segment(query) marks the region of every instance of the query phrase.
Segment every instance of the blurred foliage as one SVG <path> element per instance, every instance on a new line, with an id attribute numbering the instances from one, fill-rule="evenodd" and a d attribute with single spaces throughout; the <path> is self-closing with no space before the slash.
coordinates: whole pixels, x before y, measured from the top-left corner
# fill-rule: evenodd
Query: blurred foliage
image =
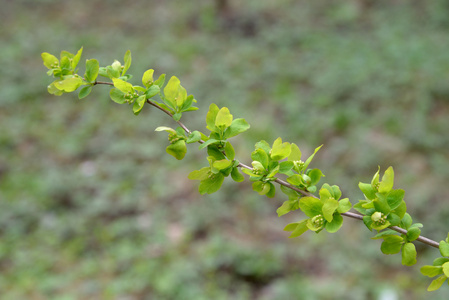
<path id="1" fill-rule="evenodd" d="M 354 200 L 362 196 L 357 190 L 357 181 L 367 181 L 378 167 L 395 166 L 397 187 L 405 188 L 409 212 L 424 225 L 423 235 L 438 240 L 446 236 L 449 226 L 448 187 L 449 171 L 449 84 L 449 4 L 448 0 L 422 1 L 389 0 L 313 1 L 131 1 L 87 1 L 22 0 L 2 2 L 0 25 L 0 126 L 0 293 L 4 299 L 341 299 L 411 299 L 424 299 L 428 280 L 419 274 L 419 265 L 427 264 L 436 250 L 422 247 L 416 268 L 403 268 L 396 257 L 384 256 L 379 250 L 380 242 L 370 240 L 365 227 L 357 221 L 347 220 L 338 234 L 307 235 L 290 241 L 282 230 L 286 223 L 298 221 L 300 215 L 277 218 L 276 209 L 284 199 L 265 199 L 252 192 L 249 184 L 225 182 L 225 189 L 217 195 L 199 196 L 196 183 L 186 179 L 189 172 L 203 164 L 192 150 L 183 165 L 164 152 L 166 137 L 153 133 L 158 125 L 174 125 L 162 114 L 145 107 L 138 117 L 108 100 L 107 87 L 98 87 L 83 101 L 66 95 L 58 98 L 47 94 L 48 79 L 39 54 L 43 52 L 75 51 L 84 45 L 84 58 L 97 57 L 104 66 L 130 49 L 133 53 L 132 73 L 137 75 L 149 68 L 180 77 L 187 90 L 195 95 L 200 110 L 195 117 L 185 116 L 190 128 L 203 130 L 205 114 L 211 101 L 240 114 L 252 125 L 248 144 L 235 142 L 237 157 L 247 163 L 255 141 L 262 139 L 272 142 L 278 136 L 298 144 L 309 156 L 320 143 L 325 145 L 313 163 L 325 172 L 327 182 L 339 184 L 344 194 Z M 431 294 L 432 299 L 448 299 L 449 291 L 444 288 Z"/>

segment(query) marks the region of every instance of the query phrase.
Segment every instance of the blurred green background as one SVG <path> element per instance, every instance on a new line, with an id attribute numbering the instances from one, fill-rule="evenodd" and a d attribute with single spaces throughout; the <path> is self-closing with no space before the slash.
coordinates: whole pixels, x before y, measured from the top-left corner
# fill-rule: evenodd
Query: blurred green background
<path id="1" fill-rule="evenodd" d="M 0 292 L 2 300 L 33 299 L 378 299 L 449 299 L 448 286 L 429 295 L 425 290 L 431 280 L 420 275 L 419 268 L 439 255 L 436 249 L 418 245 L 418 265 L 403 268 L 399 255 L 385 256 L 379 251 L 380 245 L 360 222 L 348 219 L 338 234 L 308 234 L 291 240 L 282 227 L 303 217 L 297 212 L 278 219 L 275 210 L 285 200 L 281 193 L 274 199 L 262 198 L 252 191 L 249 181 L 239 184 L 228 181 L 218 194 L 200 196 L 196 184 L 186 179 L 189 172 L 207 164 L 203 154 L 193 145 L 182 163 L 165 153 L 166 135 L 153 131 L 159 125 L 174 126 L 173 121 L 148 106 L 135 118 L 130 107 L 117 105 L 108 99 L 108 86 L 98 86 L 88 98 L 79 101 L 75 94 L 57 97 L 47 94 L 46 87 L 51 81 L 39 56 L 42 51 L 58 54 L 61 50 L 75 52 L 84 45 L 83 59 L 97 58 L 103 66 L 122 59 L 126 49 L 132 51 L 134 82 L 138 84 L 143 71 L 153 67 L 157 74 L 177 75 L 189 93 L 198 99 L 199 112 L 185 114 L 184 121 L 191 129 L 205 130 L 205 115 L 210 102 L 229 107 L 235 117 L 244 117 L 253 127 L 234 142 L 238 158 L 247 164 L 255 142 L 262 138 L 271 143 L 276 137 L 298 144 L 306 156 L 318 145 L 325 144 L 312 165 L 323 170 L 326 182 L 339 185 L 355 204 L 361 195 L 356 184 L 369 181 L 380 165 L 383 171 L 391 164 L 396 172 L 396 187 L 405 188 L 409 211 L 417 222 L 424 222 L 423 235 L 439 241 L 449 232 L 449 133 L 449 0 L 420 1 L 393 0 L 304 1 L 223 1 L 86 1 L 20 0 L 2 2 L 0 17 Z"/>

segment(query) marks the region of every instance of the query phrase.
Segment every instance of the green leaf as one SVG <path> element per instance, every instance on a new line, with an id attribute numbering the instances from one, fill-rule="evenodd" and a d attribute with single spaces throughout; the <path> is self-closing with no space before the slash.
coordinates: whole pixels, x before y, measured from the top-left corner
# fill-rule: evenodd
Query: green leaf
<path id="1" fill-rule="evenodd" d="M 384 213 L 385 215 L 389 214 L 391 210 L 387 202 L 385 197 L 382 194 L 378 193 L 376 194 L 378 198 L 372 201 L 377 212 L 378 211 Z"/>
<path id="2" fill-rule="evenodd" d="M 131 54 L 130 50 L 127 50 L 124 56 L 124 68 L 122 72 L 121 76 L 124 76 L 129 68 L 131 64 L 132 60 Z"/>
<path id="3" fill-rule="evenodd" d="M 427 265 L 422 267 L 421 267 L 420 271 L 424 276 L 433 277 L 444 273 L 443 272 L 442 266 L 433 266 Z"/>
<path id="4" fill-rule="evenodd" d="M 231 172 L 231 177 L 234 181 L 239 182 L 240 182 L 244 181 L 244 177 L 239 171 L 237 167 L 234 167 Z"/>
<path id="5" fill-rule="evenodd" d="M 211 131 L 215 131 L 215 123 L 216 117 L 218 113 L 219 109 L 217 105 L 213 103 L 211 104 L 210 104 L 208 113 L 207 114 L 206 119 L 207 129 L 209 129 Z"/>
<path id="6" fill-rule="evenodd" d="M 389 229 L 386 230 L 381 232 L 380 232 L 370 239 L 376 239 L 385 238 L 383 237 L 387 236 L 397 235 L 397 232 L 393 230 Z"/>
<path id="7" fill-rule="evenodd" d="M 383 241 L 381 245 L 381 249 L 382 253 L 387 254 L 395 254 L 399 252 L 400 252 L 403 242 L 403 238 L 399 236 L 395 235 L 391 235 L 393 236 L 385 236 Z"/>
<path id="8" fill-rule="evenodd" d="M 150 87 L 153 83 L 154 78 L 153 80 L 154 69 L 150 69 L 146 71 L 145 71 L 142 78 L 142 83 L 146 88 Z"/>
<path id="9" fill-rule="evenodd" d="M 285 174 L 289 172 L 293 167 L 293 162 L 291 161 L 284 161 L 279 164 L 279 173 Z"/>
<path id="10" fill-rule="evenodd" d="M 271 150 L 271 149 L 270 145 L 264 140 L 262 140 L 258 142 L 255 145 L 255 149 L 260 149 L 264 150 L 267 154 L 268 156 Z"/>
<path id="11" fill-rule="evenodd" d="M 47 86 L 47 91 L 51 94 L 58 96 L 62 95 L 64 92 L 56 88 L 54 84 L 56 83 L 54 82 L 51 83 L 51 84 Z"/>
<path id="12" fill-rule="evenodd" d="M 298 237 L 300 236 L 308 230 L 307 224 L 308 220 L 304 220 L 304 221 L 299 222 L 295 229 L 289 237 L 290 238 Z"/>
<path id="13" fill-rule="evenodd" d="M 406 236 L 407 236 L 408 241 L 410 241 L 410 242 L 415 240 L 420 236 L 421 232 L 421 230 L 420 229 L 415 227 L 416 228 L 410 228 L 407 232 Z"/>
<path id="14" fill-rule="evenodd" d="M 281 160 L 289 156 L 291 152 L 291 144 L 287 142 L 283 143 L 282 144 L 282 139 L 279 137 L 274 141 L 271 152 L 271 156 L 270 154 L 272 160 L 277 161 Z"/>
<path id="15" fill-rule="evenodd" d="M 303 169 L 305 170 L 311 162 L 313 159 L 315 155 L 320 149 L 323 145 L 320 146 L 315 149 L 313 154 L 305 161 Z"/>
<path id="16" fill-rule="evenodd" d="M 172 106 L 173 108 L 177 107 L 181 107 L 187 97 L 187 93 L 185 89 L 180 85 L 180 81 L 176 76 L 172 76 L 164 89 L 164 94 L 167 105 Z"/>
<path id="17" fill-rule="evenodd" d="M 158 85 L 160 89 L 161 87 L 162 89 L 163 84 L 164 86 L 165 78 L 166 75 L 165 74 L 161 74 L 157 80 L 155 82 L 154 80 L 154 85 Z"/>
<path id="18" fill-rule="evenodd" d="M 344 213 L 348 211 L 352 208 L 352 205 L 348 198 L 344 198 L 339 201 L 339 205 L 337 209 L 337 212 L 340 213 Z"/>
<path id="19" fill-rule="evenodd" d="M 171 133 L 175 133 L 177 132 L 173 129 L 169 127 L 165 126 L 160 126 L 156 128 L 155 131 L 165 131 Z"/>
<path id="20" fill-rule="evenodd" d="M 333 217 L 332 221 L 325 224 L 326 231 L 330 232 L 328 233 L 333 233 L 338 231 L 341 227 L 343 223 L 343 217 L 339 214 L 335 214 Z"/>
<path id="21" fill-rule="evenodd" d="M 392 210 L 396 209 L 401 203 L 403 200 L 405 193 L 405 191 L 401 189 L 396 189 L 398 190 L 393 190 L 387 195 L 386 200 L 388 204 Z"/>
<path id="22" fill-rule="evenodd" d="M 172 118 L 176 121 L 179 121 L 181 119 L 182 115 L 182 113 L 181 112 L 173 114 Z"/>
<path id="23" fill-rule="evenodd" d="M 309 217 L 311 218 L 317 215 L 322 213 L 322 208 L 323 204 L 320 199 L 319 199 L 312 197 L 304 197 L 300 198 L 299 206 L 301 210 L 302 211 Z"/>
<path id="24" fill-rule="evenodd" d="M 273 198 L 275 196 L 275 192 L 276 190 L 274 184 L 270 183 L 272 182 L 268 182 L 265 184 L 269 186 L 269 190 L 268 191 L 265 195 L 270 198 Z"/>
<path id="25" fill-rule="evenodd" d="M 195 170 L 191 172 L 188 176 L 188 179 L 195 180 L 204 180 L 207 178 L 208 178 L 210 171 L 210 167 L 204 167 L 199 170 Z"/>
<path id="26" fill-rule="evenodd" d="M 149 99 L 159 94 L 160 93 L 160 89 L 159 86 L 155 85 L 153 85 L 149 87 L 145 92 L 146 97 Z"/>
<path id="27" fill-rule="evenodd" d="M 242 118 L 238 118 L 238 119 L 233 120 L 229 127 L 226 130 L 224 134 L 224 137 L 225 139 L 230 138 L 236 136 L 241 133 L 242 133 L 250 128 L 250 126 L 246 121 L 246 120 Z"/>
<path id="28" fill-rule="evenodd" d="M 226 107 L 222 107 L 218 112 L 216 116 L 215 123 L 215 127 L 225 128 L 229 127 L 232 123 L 233 119 L 233 117 L 230 113 L 229 109 Z"/>
<path id="29" fill-rule="evenodd" d="M 328 222 L 332 222 L 334 213 L 338 207 L 339 206 L 338 201 L 333 198 L 327 198 L 324 202 L 322 208 L 323 216 Z"/>
<path id="30" fill-rule="evenodd" d="M 86 86 L 82 88 L 81 88 L 79 92 L 78 97 L 80 99 L 82 99 L 86 97 L 90 94 L 92 90 L 92 86 Z"/>
<path id="31" fill-rule="evenodd" d="M 439 245 L 439 249 L 442 256 L 449 257 L 449 245 L 448 243 L 444 241 L 440 241 Z"/>
<path id="32" fill-rule="evenodd" d="M 185 140 L 179 140 L 174 143 L 170 144 L 166 149 L 166 152 L 171 155 L 175 157 L 177 160 L 181 160 L 184 158 L 187 151 Z"/>
<path id="33" fill-rule="evenodd" d="M 398 215 L 394 213 L 390 213 L 389 215 L 388 213 L 387 220 L 390 224 L 394 226 L 398 226 L 400 224 L 401 220 L 401 219 Z"/>
<path id="34" fill-rule="evenodd" d="M 310 185 L 316 185 L 320 180 L 322 176 L 324 176 L 321 170 L 317 169 L 311 169 L 307 174 L 311 179 Z M 339 197 L 335 197 L 335 199 L 339 199 Z M 341 197 L 341 193 L 340 191 L 340 195 Z"/>
<path id="35" fill-rule="evenodd" d="M 86 69 L 85 74 L 84 76 L 86 81 L 93 83 L 95 82 L 97 77 L 98 77 L 99 71 L 99 64 L 98 60 L 94 59 L 91 59 L 86 61 Z"/>
<path id="36" fill-rule="evenodd" d="M 76 55 L 74 55 L 72 59 L 71 66 L 72 70 L 76 70 L 75 69 L 78 64 L 81 57 L 83 51 L 83 47 L 81 47 L 78 51 Z"/>
<path id="37" fill-rule="evenodd" d="M 199 189 L 200 194 L 202 195 L 206 193 L 211 194 L 219 190 L 224 180 L 224 176 L 220 171 L 219 173 L 213 174 L 209 174 L 209 176 L 205 179 L 200 182 Z"/>
<path id="38" fill-rule="evenodd" d="M 402 248 L 402 264 L 406 266 L 411 266 L 415 264 L 416 264 L 417 260 L 416 259 L 417 254 L 415 246 L 413 243 L 405 243 L 403 247 Z"/>
<path id="39" fill-rule="evenodd" d="M 210 145 L 222 143 L 220 142 L 222 141 L 214 139 L 210 139 L 206 141 L 199 146 L 199 148 L 200 150 Z"/>
<path id="40" fill-rule="evenodd" d="M 116 88 L 112 88 L 114 89 L 111 89 L 109 95 L 110 93 L 110 98 L 115 102 L 119 104 L 124 104 L 126 101 L 125 97 L 125 93 Z"/>
<path id="41" fill-rule="evenodd" d="M 257 149 L 251 153 L 251 157 L 253 161 L 256 161 L 260 162 L 263 167 L 263 169 L 268 169 L 268 163 L 269 159 L 267 154 L 266 153 L 263 149 Z"/>
<path id="42" fill-rule="evenodd" d="M 201 133 L 198 131 L 194 131 L 190 133 L 188 137 L 186 142 L 189 144 L 192 143 L 199 142 L 201 139 Z"/>
<path id="43" fill-rule="evenodd" d="M 449 262 L 447 262 L 442 265 L 442 269 L 446 277 L 449 277 Z"/>
<path id="44" fill-rule="evenodd" d="M 371 225 L 372 227 L 373 222 L 370 216 L 364 216 L 363 219 L 363 221 L 365 225 L 370 231 L 372 230 Z"/>
<path id="45" fill-rule="evenodd" d="M 141 111 L 146 101 L 145 95 L 140 95 L 135 101 L 133 105 L 133 113 L 136 115 L 138 115 Z"/>
<path id="46" fill-rule="evenodd" d="M 359 188 L 365 196 L 366 198 L 370 200 L 374 200 L 376 197 L 376 193 L 377 191 L 373 188 L 371 184 L 370 184 L 359 182 Z"/>
<path id="47" fill-rule="evenodd" d="M 77 88 L 83 84 L 83 80 L 81 78 L 77 77 L 71 77 L 69 78 L 57 81 L 54 82 L 54 86 L 58 89 L 65 92 L 72 92 L 76 90 Z"/>
<path id="48" fill-rule="evenodd" d="M 299 148 L 296 144 L 292 143 L 291 146 L 291 152 L 288 158 L 289 161 L 300 161 L 301 159 L 302 154 Z"/>
<path id="49" fill-rule="evenodd" d="M 400 202 L 402 203 L 393 211 L 402 219 L 403 218 L 407 210 L 407 209 L 405 201 Z"/>
<path id="50" fill-rule="evenodd" d="M 232 161 L 227 159 L 222 159 L 224 160 L 217 160 L 213 162 L 213 167 L 219 170 L 223 170 L 231 166 L 232 165 Z"/>
<path id="51" fill-rule="evenodd" d="M 59 60 L 53 55 L 46 52 L 45 52 L 41 54 L 41 56 L 43 60 L 43 64 L 49 69 L 57 68 L 59 65 Z"/>
<path id="52" fill-rule="evenodd" d="M 386 193 L 390 192 L 393 187 L 394 183 L 394 172 L 392 167 L 390 166 L 385 172 L 382 178 L 382 181 L 380 182 L 378 191 L 381 193 Z"/>
<path id="53" fill-rule="evenodd" d="M 298 193 L 295 191 L 285 186 L 281 185 L 280 187 L 282 192 L 287 195 L 290 200 L 295 199 L 299 198 L 298 197 Z"/>
<path id="54" fill-rule="evenodd" d="M 113 83 L 115 88 L 116 88 L 123 92 L 124 93 L 133 93 L 134 91 L 132 84 L 129 83 L 120 79 L 116 78 L 112 78 Z"/>
<path id="55" fill-rule="evenodd" d="M 432 281 L 428 288 L 427 287 L 427 291 L 434 291 L 439 289 L 446 280 L 448 276 L 442 275 L 441 276 Z"/>
<path id="56" fill-rule="evenodd" d="M 224 150 L 228 159 L 231 160 L 233 160 L 235 157 L 235 151 L 231 143 L 230 142 L 226 142 L 225 147 L 224 145 Z"/>
<path id="57" fill-rule="evenodd" d="M 276 211 L 279 217 L 288 213 L 291 211 L 299 209 L 299 203 L 298 199 L 292 199 L 294 200 L 289 200 L 284 202 Z"/>
<path id="58" fill-rule="evenodd" d="M 293 174 L 295 175 L 290 176 L 286 179 L 288 183 L 289 183 L 296 186 L 303 185 L 304 183 L 302 176 L 298 174 Z"/>
<path id="59" fill-rule="evenodd" d="M 403 216 L 401 223 L 402 221 L 402 227 L 406 229 L 407 229 L 411 226 L 413 221 L 412 220 L 411 216 L 407 213 L 405 213 L 404 218 Z"/>
<path id="60" fill-rule="evenodd" d="M 259 193 L 259 194 L 263 192 L 264 188 L 265 187 L 264 182 L 260 181 L 255 181 L 257 182 L 253 182 L 252 186 L 253 190 Z"/>

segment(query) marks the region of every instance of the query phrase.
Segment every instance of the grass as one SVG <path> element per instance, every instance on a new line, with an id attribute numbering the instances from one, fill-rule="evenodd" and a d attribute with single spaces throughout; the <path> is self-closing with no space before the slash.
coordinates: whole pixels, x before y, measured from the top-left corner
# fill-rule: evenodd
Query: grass
<path id="1" fill-rule="evenodd" d="M 116 105 L 107 98 L 107 87 L 98 87 L 89 98 L 80 101 L 74 96 L 52 97 L 44 89 L 50 81 L 40 60 L 40 52 L 75 51 L 84 45 L 84 58 L 98 58 L 107 65 L 130 49 L 134 57 L 131 72 L 137 77 L 148 68 L 179 77 L 186 88 L 199 100 L 200 111 L 186 116 L 185 123 L 192 128 L 204 130 L 203 117 L 211 101 L 230 108 L 235 117 L 244 117 L 252 126 L 250 133 L 235 143 L 238 158 L 247 163 L 254 143 L 261 138 L 271 142 L 278 137 L 297 143 L 307 155 L 319 144 L 324 144 L 313 165 L 323 169 L 328 183 L 338 184 L 354 204 L 359 196 L 357 181 L 368 181 L 378 167 L 395 166 L 398 187 L 405 188 L 411 214 L 425 225 L 423 234 L 437 240 L 446 235 L 447 222 L 448 136 L 447 44 L 447 11 L 445 0 L 428 3 L 349 1 L 299 3 L 285 0 L 274 5 L 267 1 L 230 2 L 230 8 L 217 13 L 212 2 L 178 3 L 135 1 L 131 4 L 117 1 L 17 1 L 5 3 L 1 13 L 0 91 L 0 271 L 0 289 L 3 299 L 292 299 L 380 299 L 382 292 L 393 291 L 398 298 L 423 299 L 429 280 L 420 276 L 419 265 L 428 264 L 437 252 L 423 247 L 416 267 L 402 267 L 397 256 L 382 256 L 378 244 L 357 221 L 348 220 L 337 235 L 309 235 L 289 241 L 282 227 L 302 217 L 294 214 L 279 219 L 274 212 L 284 199 L 266 200 L 253 193 L 248 183 L 236 184 L 227 181 L 221 193 L 201 197 L 187 175 L 191 170 L 207 164 L 193 146 L 181 164 L 165 153 L 166 135 L 153 132 L 158 125 L 174 125 L 163 115 L 146 107 L 140 116 L 134 117 L 129 107 Z M 445 289 L 431 294 L 434 299 L 446 299 L 449 293 Z"/>

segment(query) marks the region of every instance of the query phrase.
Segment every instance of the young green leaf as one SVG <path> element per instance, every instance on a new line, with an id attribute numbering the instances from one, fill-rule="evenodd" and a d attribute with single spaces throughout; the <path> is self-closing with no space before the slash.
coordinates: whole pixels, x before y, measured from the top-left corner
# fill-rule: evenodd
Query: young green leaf
<path id="1" fill-rule="evenodd" d="M 376 193 L 377 191 L 373 188 L 371 184 L 370 184 L 359 182 L 359 188 L 365 196 L 366 198 L 370 200 L 374 200 L 376 197 Z"/>
<path id="2" fill-rule="evenodd" d="M 208 129 L 211 131 L 215 131 L 215 123 L 216 117 L 218 113 L 219 109 L 217 105 L 213 103 L 211 104 L 210 104 L 208 112 L 206 116 L 206 120 L 207 128 Z"/>
<path id="3" fill-rule="evenodd" d="M 237 167 L 234 167 L 231 172 L 231 177 L 234 181 L 239 182 L 240 182 L 244 181 L 244 177 L 239 171 Z"/>
<path id="4" fill-rule="evenodd" d="M 292 143 L 291 146 L 291 152 L 288 158 L 289 161 L 300 161 L 301 159 L 302 154 L 299 148 L 296 144 Z"/>
<path id="5" fill-rule="evenodd" d="M 49 53 L 45 52 L 41 54 L 41 58 L 42 56 L 44 66 L 45 66 L 49 69 L 57 68 L 59 65 L 59 60 L 53 55 Z"/>
<path id="6" fill-rule="evenodd" d="M 274 141 L 271 152 L 271 156 L 270 154 L 272 160 L 277 161 L 281 160 L 289 156 L 291 152 L 291 144 L 287 142 L 282 143 L 282 139 L 279 137 Z"/>
<path id="7" fill-rule="evenodd" d="M 80 99 L 82 99 L 88 96 L 92 90 L 92 86 L 86 86 L 82 88 L 81 88 L 79 92 L 78 97 Z"/>
<path id="8" fill-rule="evenodd" d="M 402 264 L 406 266 L 411 266 L 415 264 L 416 264 L 417 260 L 416 259 L 417 254 L 415 246 L 413 243 L 406 243 L 402 248 Z"/>
<path id="9" fill-rule="evenodd" d="M 298 223 L 294 223 L 287 225 L 284 229 L 284 231 L 293 231 L 289 237 L 290 238 L 298 237 L 299 236 L 306 232 L 308 229 L 307 224 L 308 220 L 304 220 Z"/>
<path id="10" fill-rule="evenodd" d="M 206 193 L 211 194 L 219 190 L 224 180 L 224 176 L 220 171 L 219 173 L 213 174 L 212 173 L 205 179 L 200 182 L 199 189 L 200 194 L 203 195 Z"/>
<path id="11" fill-rule="evenodd" d="M 381 245 L 381 249 L 382 253 L 387 254 L 395 254 L 399 252 L 400 252 L 403 242 L 403 238 L 399 236 L 395 235 L 390 235 L 392 236 L 384 236 L 384 240 Z"/>
<path id="12" fill-rule="evenodd" d="M 320 149 L 323 145 L 322 145 L 318 147 L 314 150 L 314 152 L 305 162 L 303 168 L 304 170 L 307 169 L 308 165 L 310 164 L 313 159 L 315 155 Z"/>
<path id="13" fill-rule="evenodd" d="M 95 82 L 97 77 L 98 77 L 99 71 L 99 64 L 98 60 L 94 59 L 91 59 L 86 61 L 86 69 L 84 77 L 87 82 L 93 83 Z"/>
<path id="14" fill-rule="evenodd" d="M 439 249 L 442 256 L 449 257 L 449 243 L 448 243 L 444 241 L 440 241 L 439 245 Z"/>
<path id="15" fill-rule="evenodd" d="M 229 127 L 232 123 L 233 119 L 233 117 L 230 113 L 229 109 L 226 107 L 222 107 L 218 112 L 216 116 L 215 123 L 215 127 L 225 128 Z"/>
<path id="16" fill-rule="evenodd" d="M 414 227 L 415 228 L 410 228 L 407 232 L 406 236 L 407 236 L 408 241 L 410 241 L 410 242 L 415 240 L 420 236 L 421 232 L 422 231 L 418 228 Z"/>
<path id="17" fill-rule="evenodd" d="M 138 115 L 141 111 L 146 101 L 145 95 L 140 95 L 135 101 L 133 105 L 133 113 L 136 115 Z"/>
<path id="18" fill-rule="evenodd" d="M 132 84 L 117 78 L 112 78 L 113 83 L 115 88 L 116 88 L 124 93 L 133 93 L 134 91 Z"/>
<path id="19" fill-rule="evenodd" d="M 77 54 L 72 57 L 71 67 L 75 72 L 75 69 L 78 64 L 81 57 L 83 51 L 83 47 L 82 47 L 78 50 Z"/>
<path id="20" fill-rule="evenodd" d="M 325 228 L 329 233 L 333 233 L 338 231 L 341 227 L 343 223 L 343 217 L 339 214 L 335 214 L 333 217 L 332 221 L 325 224 Z"/>
<path id="21" fill-rule="evenodd" d="M 299 209 L 299 203 L 298 199 L 291 199 L 293 200 L 288 200 L 284 202 L 283 203 L 276 211 L 279 217 L 288 213 L 291 211 Z"/>
<path id="22" fill-rule="evenodd" d="M 241 133 L 249 129 L 251 127 L 250 126 L 246 121 L 245 119 L 239 118 L 234 120 L 233 120 L 231 124 L 226 130 L 224 134 L 224 137 L 225 139 L 230 138 L 236 136 Z"/>
<path id="23" fill-rule="evenodd" d="M 186 141 L 188 144 L 198 142 L 201 140 L 201 133 L 198 131 L 194 131 L 190 133 Z"/>
<path id="24" fill-rule="evenodd" d="M 313 197 L 303 197 L 301 198 L 300 199 L 299 206 L 301 210 L 302 211 L 309 217 L 311 218 L 317 215 L 322 213 L 322 208 L 323 204 L 320 200 Z"/>
<path id="25" fill-rule="evenodd" d="M 146 88 L 150 87 L 153 83 L 154 78 L 153 80 L 154 69 L 150 69 L 146 71 L 145 71 L 142 77 L 142 83 Z"/>
<path id="26" fill-rule="evenodd" d="M 126 102 L 125 93 L 124 93 L 120 90 L 116 88 L 112 88 L 114 89 L 111 89 L 109 95 L 110 93 L 110 98 L 115 102 L 119 104 L 123 104 Z"/>
<path id="27" fill-rule="evenodd" d="M 325 219 L 329 222 L 332 222 L 334 213 L 338 207 L 339 206 L 338 201 L 333 198 L 327 198 L 324 202 L 322 208 L 323 215 Z M 321 195 L 321 190 L 320 193 Z"/>
<path id="28" fill-rule="evenodd" d="M 235 157 L 235 151 L 231 143 L 230 142 L 226 142 L 225 147 L 224 145 L 224 150 L 226 155 L 229 160 L 233 160 Z"/>
<path id="29" fill-rule="evenodd" d="M 348 211 L 352 208 L 352 205 L 348 198 L 344 198 L 339 201 L 339 205 L 337 209 L 337 212 L 340 213 L 344 213 Z"/>
<path id="30" fill-rule="evenodd" d="M 382 180 L 379 184 L 379 189 L 377 190 L 381 193 L 386 193 L 390 192 L 393 187 L 394 183 L 394 172 L 392 167 L 390 166 L 385 172 L 382 178 Z"/>
<path id="31" fill-rule="evenodd" d="M 124 62 L 125 64 L 123 70 L 121 74 L 121 76 L 124 76 L 129 68 L 131 64 L 132 60 L 131 54 L 130 50 L 127 50 L 124 56 Z"/>
<path id="32" fill-rule="evenodd" d="M 72 77 L 70 78 L 69 78 L 57 81 L 54 82 L 54 86 L 58 89 L 65 92 L 72 92 L 74 91 L 83 84 L 83 80 L 81 78 L 77 77 Z"/>
<path id="33" fill-rule="evenodd" d="M 431 282 L 431 283 L 427 289 L 427 291 L 434 291 L 439 289 L 446 280 L 448 278 L 445 274 L 442 275 Z"/>
<path id="34" fill-rule="evenodd" d="M 187 151 L 185 140 L 179 140 L 174 143 L 170 144 L 166 149 L 166 152 L 171 155 L 175 157 L 177 160 L 181 160 L 184 158 Z"/>
<path id="35" fill-rule="evenodd" d="M 204 180 L 207 178 L 208 178 L 210 171 L 210 167 L 204 167 L 199 170 L 195 170 L 191 172 L 188 176 L 188 179 L 195 180 Z"/>
<path id="36" fill-rule="evenodd" d="M 403 200 L 405 194 L 404 190 L 400 189 L 396 189 L 398 190 L 393 190 L 387 194 L 386 200 L 388 204 L 392 210 L 396 209 L 401 203 Z"/>
<path id="37" fill-rule="evenodd" d="M 429 277 L 433 277 L 444 273 L 443 272 L 442 266 L 433 266 L 427 265 L 422 267 L 421 266 L 420 272 L 424 275 Z"/>

